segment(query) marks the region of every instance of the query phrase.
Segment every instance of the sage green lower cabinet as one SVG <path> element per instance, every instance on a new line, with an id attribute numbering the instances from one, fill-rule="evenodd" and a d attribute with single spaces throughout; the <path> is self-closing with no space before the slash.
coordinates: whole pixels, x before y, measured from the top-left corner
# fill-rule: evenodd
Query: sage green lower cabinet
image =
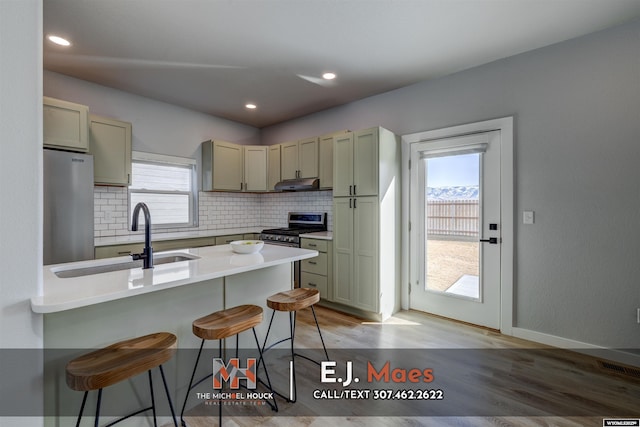
<path id="1" fill-rule="evenodd" d="M 379 251 L 378 226 L 378 198 L 375 196 L 354 198 L 334 198 L 334 268 L 334 301 L 363 310 L 377 313 L 379 309 L 379 298 L 380 292 L 378 271 L 379 267 L 378 258 Z"/>
<path id="2" fill-rule="evenodd" d="M 259 239 L 259 233 L 248 233 L 244 234 L 240 234 L 217 236 L 193 238 L 170 240 L 151 241 L 154 252 L 184 249 L 227 244 L 233 241 L 240 240 L 255 240 Z M 145 243 L 139 243 L 121 244 L 95 247 L 94 253 L 96 259 L 108 258 L 124 256 L 142 252 Z"/>
<path id="3" fill-rule="evenodd" d="M 123 256 L 130 255 L 136 253 L 141 253 L 144 247 L 144 243 L 137 243 L 133 244 L 126 244 L 107 246 L 101 246 L 95 247 L 95 258 L 98 259 L 118 257 Z M 154 246 L 154 252 L 156 249 Z"/>
<path id="4" fill-rule="evenodd" d="M 245 240 L 244 235 L 245 234 L 237 234 L 235 235 L 231 235 L 217 236 L 215 239 L 215 244 L 218 245 L 222 245 L 231 243 L 233 241 L 241 240 Z"/>
<path id="5" fill-rule="evenodd" d="M 301 238 L 301 248 L 308 249 L 317 250 L 319 253 L 318 257 L 307 259 L 301 261 L 301 287 L 308 288 L 317 289 L 320 293 L 321 298 L 329 301 L 333 301 L 333 288 L 332 284 L 333 270 L 333 260 L 332 241 L 308 238 Z"/>
<path id="6" fill-rule="evenodd" d="M 182 239 L 174 240 L 152 241 L 152 245 L 154 252 L 192 248 L 215 245 L 215 237 L 204 237 L 202 238 Z M 109 258 L 130 255 L 136 253 L 141 253 L 144 247 L 144 243 L 134 243 L 130 244 L 125 244 L 95 247 L 95 259 Z"/>

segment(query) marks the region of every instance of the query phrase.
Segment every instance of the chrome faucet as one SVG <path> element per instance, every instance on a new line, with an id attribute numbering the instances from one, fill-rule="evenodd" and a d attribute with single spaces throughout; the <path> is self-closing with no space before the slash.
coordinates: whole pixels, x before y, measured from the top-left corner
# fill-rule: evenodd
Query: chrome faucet
<path id="1" fill-rule="evenodd" d="M 148 269 L 153 268 L 153 250 L 151 246 L 151 218 L 149 210 L 145 203 L 140 202 L 134 207 L 131 229 L 133 231 L 138 231 L 138 222 L 140 209 L 142 209 L 144 213 L 145 223 L 145 245 L 142 254 L 131 254 L 133 260 L 143 259 L 143 269 Z"/>

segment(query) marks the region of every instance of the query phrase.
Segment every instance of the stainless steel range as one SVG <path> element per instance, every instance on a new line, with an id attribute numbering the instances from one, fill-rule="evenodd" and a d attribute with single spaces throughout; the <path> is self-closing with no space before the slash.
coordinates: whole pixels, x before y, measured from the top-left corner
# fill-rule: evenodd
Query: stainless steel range
<path id="1" fill-rule="evenodd" d="M 290 212 L 288 215 L 288 227 L 263 230 L 260 237 L 265 243 L 291 247 L 300 247 L 300 235 L 303 234 L 327 230 L 327 213 L 315 212 Z M 295 287 L 298 287 L 300 282 L 300 261 L 294 263 L 294 279 Z"/>
<path id="2" fill-rule="evenodd" d="M 280 228 L 263 230 L 260 236 L 260 240 L 262 240 L 266 243 L 292 247 L 300 247 L 300 241 L 299 235 L 319 231 L 327 231 L 327 213 L 309 212 L 290 212 L 288 215 L 288 228 Z"/>

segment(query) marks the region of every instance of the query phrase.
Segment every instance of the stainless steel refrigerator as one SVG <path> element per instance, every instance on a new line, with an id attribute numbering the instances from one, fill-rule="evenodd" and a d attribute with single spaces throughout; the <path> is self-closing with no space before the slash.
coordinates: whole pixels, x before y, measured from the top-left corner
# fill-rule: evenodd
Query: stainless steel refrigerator
<path id="1" fill-rule="evenodd" d="M 92 155 L 44 149 L 43 161 L 44 193 L 44 234 L 43 238 L 44 248 L 44 265 L 92 259 L 94 258 L 94 228 L 93 159 Z"/>

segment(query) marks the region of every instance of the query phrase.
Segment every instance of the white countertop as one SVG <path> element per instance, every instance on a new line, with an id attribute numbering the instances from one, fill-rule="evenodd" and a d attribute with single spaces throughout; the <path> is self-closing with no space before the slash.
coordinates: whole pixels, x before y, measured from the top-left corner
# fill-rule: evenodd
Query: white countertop
<path id="1" fill-rule="evenodd" d="M 322 232 L 317 232 L 301 234 L 299 237 L 304 238 L 310 238 L 322 240 L 331 240 L 333 239 L 332 235 L 332 231 L 320 231 Z"/>
<path id="2" fill-rule="evenodd" d="M 184 232 L 177 232 L 163 233 L 165 232 L 152 233 L 151 240 L 153 242 L 157 241 L 174 240 L 207 237 L 211 237 L 238 234 L 260 233 L 263 229 L 259 227 L 243 227 L 245 228 L 221 229 Z M 144 242 L 144 232 L 136 234 L 131 234 L 120 236 L 99 237 L 94 239 L 94 246 L 108 246 L 122 244 L 140 243 Z"/>
<path id="3" fill-rule="evenodd" d="M 72 278 L 59 278 L 54 273 L 66 270 L 122 263 L 132 261 L 130 256 L 44 266 L 43 272 L 43 295 L 31 298 L 31 309 L 37 313 L 52 313 L 133 296 L 191 284 L 291 262 L 318 256 L 318 251 L 265 244 L 262 250 L 255 254 L 243 255 L 233 253 L 230 245 L 210 246 L 200 248 L 171 251 L 155 254 L 184 254 L 199 257 L 198 259 L 156 265 L 153 269 L 134 268 L 123 270 Z"/>

